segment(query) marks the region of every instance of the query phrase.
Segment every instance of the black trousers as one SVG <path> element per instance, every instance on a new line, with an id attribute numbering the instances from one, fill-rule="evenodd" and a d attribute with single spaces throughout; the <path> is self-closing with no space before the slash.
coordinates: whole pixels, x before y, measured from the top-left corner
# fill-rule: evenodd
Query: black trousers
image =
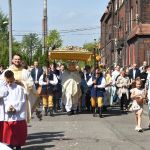
<path id="1" fill-rule="evenodd" d="M 126 110 L 128 107 L 128 102 L 127 95 L 126 94 L 122 94 L 122 96 L 120 100 L 120 109 L 123 110 L 124 110 L 124 106 Z"/>

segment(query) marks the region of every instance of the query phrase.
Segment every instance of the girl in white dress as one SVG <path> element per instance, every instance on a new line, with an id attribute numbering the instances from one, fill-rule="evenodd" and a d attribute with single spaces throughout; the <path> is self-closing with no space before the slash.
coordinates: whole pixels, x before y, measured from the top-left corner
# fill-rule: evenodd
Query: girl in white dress
<path id="1" fill-rule="evenodd" d="M 135 110 L 136 124 L 135 130 L 139 132 L 142 132 L 141 123 L 142 119 L 143 107 L 144 101 L 145 103 L 146 94 L 145 90 L 141 88 L 142 86 L 142 82 L 139 78 L 139 80 L 136 80 L 136 87 L 132 89 L 131 90 L 131 98 L 133 101 L 133 103 L 137 103 L 139 105 L 139 109 L 137 110 Z"/>

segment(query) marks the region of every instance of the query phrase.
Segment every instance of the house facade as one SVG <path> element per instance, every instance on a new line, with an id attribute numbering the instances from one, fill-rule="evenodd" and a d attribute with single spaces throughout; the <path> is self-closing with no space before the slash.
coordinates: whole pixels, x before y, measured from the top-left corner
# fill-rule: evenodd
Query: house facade
<path id="1" fill-rule="evenodd" d="M 102 16 L 100 20 L 101 28 L 101 50 L 102 60 L 101 60 L 106 66 L 111 67 L 116 66 L 114 65 L 127 66 L 134 64 L 132 63 L 137 63 L 137 65 L 141 65 L 143 61 L 147 61 L 150 66 L 150 11 L 150 0 L 110 0 L 110 2 L 109 2 L 106 10 Z"/>

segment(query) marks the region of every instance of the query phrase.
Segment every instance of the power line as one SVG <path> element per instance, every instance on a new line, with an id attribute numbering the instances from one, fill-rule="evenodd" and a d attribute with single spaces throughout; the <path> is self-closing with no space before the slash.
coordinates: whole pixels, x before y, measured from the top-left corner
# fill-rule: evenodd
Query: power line
<path id="1" fill-rule="evenodd" d="M 60 34 L 61 33 L 66 33 L 75 32 L 79 32 L 82 31 L 80 32 L 84 31 L 88 31 L 98 29 L 100 29 L 100 27 L 98 26 L 94 27 L 92 27 L 82 28 L 72 29 L 68 29 L 58 30 Z M 23 32 L 21 33 L 27 32 L 31 33 L 31 32 L 39 34 L 42 34 L 42 30 L 41 32 L 33 31 L 21 31 L 13 30 L 13 31 L 18 33 L 19 32 Z M 51 31 L 53 30 L 48 30 Z"/>
<path id="2" fill-rule="evenodd" d="M 86 34 L 68 34 L 71 35 L 79 36 L 77 35 L 85 36 L 90 35 L 88 36 L 93 35 L 97 35 L 95 34 L 100 35 L 100 33 L 88 33 Z M 21 36 L 19 37 L 24 36 L 29 35 L 27 34 L 15 34 L 12 36 Z M 64 34 L 60 35 L 63 36 L 67 36 Z M 36 34 L 39 35 L 43 35 L 41 34 Z"/>

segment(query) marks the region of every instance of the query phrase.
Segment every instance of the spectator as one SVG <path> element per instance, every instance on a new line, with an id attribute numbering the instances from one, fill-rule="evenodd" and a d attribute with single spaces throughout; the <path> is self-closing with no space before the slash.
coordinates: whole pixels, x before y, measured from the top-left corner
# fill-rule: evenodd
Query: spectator
<path id="1" fill-rule="evenodd" d="M 143 61 L 143 64 L 139 69 L 141 73 L 144 71 L 146 66 L 147 66 L 147 62 L 145 61 Z"/>
<path id="2" fill-rule="evenodd" d="M 43 72 L 42 68 L 39 67 L 39 65 L 38 61 L 34 61 L 34 67 L 31 71 L 31 75 L 33 79 L 36 89 L 38 88 L 39 84 L 39 79 L 42 74 L 43 74 Z"/>
<path id="3" fill-rule="evenodd" d="M 130 80 L 128 76 L 127 77 L 124 70 L 122 71 L 121 71 L 120 75 L 117 80 L 116 82 L 117 88 L 118 86 L 118 91 L 117 91 L 119 99 L 120 99 L 120 108 L 123 113 L 124 110 L 124 105 L 125 107 L 125 111 L 129 110 L 128 109 L 129 95 L 129 91 L 128 89 L 130 85 Z"/>

